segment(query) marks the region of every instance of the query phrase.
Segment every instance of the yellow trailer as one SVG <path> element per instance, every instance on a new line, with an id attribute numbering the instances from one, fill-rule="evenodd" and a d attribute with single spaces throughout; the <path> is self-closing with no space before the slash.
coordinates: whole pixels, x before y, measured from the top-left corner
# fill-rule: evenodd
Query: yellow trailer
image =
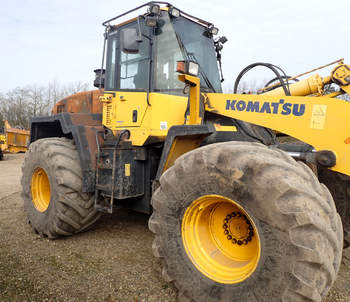
<path id="1" fill-rule="evenodd" d="M 11 127 L 11 126 L 8 121 L 5 121 L 4 130 L 4 134 L 0 135 L 0 147 L 3 152 L 17 153 L 20 152 L 26 152 L 27 148 L 27 143 L 28 145 L 30 131 L 28 130 L 24 130 Z"/>

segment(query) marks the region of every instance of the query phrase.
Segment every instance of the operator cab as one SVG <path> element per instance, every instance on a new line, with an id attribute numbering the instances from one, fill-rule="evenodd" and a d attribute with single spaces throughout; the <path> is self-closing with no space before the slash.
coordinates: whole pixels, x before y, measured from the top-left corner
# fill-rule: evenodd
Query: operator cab
<path id="1" fill-rule="evenodd" d="M 222 47 L 220 39 L 214 40 L 213 35 L 217 34 L 217 30 L 212 24 L 189 15 L 177 9 L 170 4 L 162 8 L 155 2 L 151 2 L 126 13 L 127 14 L 149 5 L 147 13 L 117 25 L 110 25 L 110 22 L 125 15 L 118 16 L 103 23 L 106 27 L 107 53 L 104 85 L 105 91 L 137 91 L 154 92 L 177 95 L 184 95 L 184 83 L 180 82 L 176 70 L 178 61 L 191 61 L 199 65 L 198 74 L 201 84 L 201 90 L 207 92 L 222 92 L 221 82 L 222 78 L 219 71 L 218 61 Z"/>

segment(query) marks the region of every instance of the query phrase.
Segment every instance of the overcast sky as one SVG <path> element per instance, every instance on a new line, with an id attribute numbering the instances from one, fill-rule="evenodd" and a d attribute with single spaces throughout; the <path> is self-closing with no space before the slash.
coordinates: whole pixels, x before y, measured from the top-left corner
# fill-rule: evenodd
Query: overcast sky
<path id="1" fill-rule="evenodd" d="M 258 1 L 252 0 L 211 1 L 203 0 L 175 0 L 170 3 L 185 11 L 213 23 L 220 29 L 219 35 L 225 35 L 228 39 L 223 51 L 223 66 L 226 87 L 232 86 L 237 74 L 248 64 L 256 62 L 269 62 L 281 67 L 290 75 L 294 75 L 343 57 L 350 65 L 350 0 L 295 0 L 291 1 L 271 0 Z M 146 2 L 133 0 L 124 1 L 120 0 L 31 0 L 0 0 L 0 35 L 1 39 L 0 56 L 0 93 L 16 87 L 35 84 L 42 85 L 55 80 L 62 84 L 75 81 L 92 82 L 94 78 L 93 69 L 100 67 L 102 52 L 104 27 L 100 23 L 114 16 Z M 247 80 L 255 79 L 257 82 L 274 76 L 258 70 L 252 72 Z"/>

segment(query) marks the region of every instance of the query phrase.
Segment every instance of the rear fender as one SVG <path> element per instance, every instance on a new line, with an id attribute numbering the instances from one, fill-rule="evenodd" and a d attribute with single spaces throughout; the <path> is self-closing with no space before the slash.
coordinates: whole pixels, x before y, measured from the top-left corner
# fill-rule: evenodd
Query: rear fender
<path id="1" fill-rule="evenodd" d="M 101 144 L 103 140 L 101 134 L 103 130 L 102 121 L 102 114 L 68 113 L 61 113 L 46 117 L 36 117 L 31 119 L 30 138 L 30 143 L 31 143 L 39 139 L 53 137 L 66 137 L 74 140 L 76 146 L 79 154 L 81 167 L 83 174 L 83 192 L 95 192 L 95 186 L 96 153 L 98 147 L 97 143 Z"/>

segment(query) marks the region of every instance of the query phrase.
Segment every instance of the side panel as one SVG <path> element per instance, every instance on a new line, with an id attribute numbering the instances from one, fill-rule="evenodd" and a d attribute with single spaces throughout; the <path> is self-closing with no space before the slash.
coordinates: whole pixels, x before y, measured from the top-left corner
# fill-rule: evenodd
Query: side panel
<path id="1" fill-rule="evenodd" d="M 130 131 L 130 140 L 134 146 L 142 146 L 146 144 L 157 142 L 163 142 L 167 136 L 169 129 L 175 125 L 181 125 L 185 123 L 185 116 L 188 100 L 186 97 L 177 96 L 157 93 L 149 93 L 149 101 L 150 105 L 148 107 L 146 97 L 142 100 L 143 104 L 138 106 L 140 99 L 136 98 L 137 94 L 141 96 L 145 93 L 139 92 L 134 92 L 127 95 L 127 99 L 123 105 L 121 105 L 121 101 L 116 102 L 114 98 L 109 101 L 104 101 L 103 108 L 104 106 L 104 125 L 115 132 L 118 130 L 127 129 Z M 137 114 L 137 121 L 133 124 L 124 127 L 120 127 L 121 124 L 117 118 L 121 115 L 117 114 L 119 109 L 118 104 L 121 106 L 128 121 L 130 122 L 133 114 L 133 110 L 139 110 Z M 120 96 L 120 91 L 116 93 Z M 144 109 L 146 111 L 142 113 Z M 134 101 L 136 105 L 134 106 Z"/>
<path id="2" fill-rule="evenodd" d="M 103 124 L 111 128 L 137 127 L 140 126 L 146 110 L 147 106 L 147 92 L 137 92 L 117 91 L 112 93 L 115 95 L 111 97 L 111 101 L 107 103 L 104 107 Z"/>
<path id="3" fill-rule="evenodd" d="M 95 188 L 96 151 L 98 147 L 97 142 L 102 145 L 102 139 L 101 134 L 103 130 L 102 123 L 102 114 L 63 113 L 59 114 L 47 117 L 39 117 L 33 118 L 31 122 L 30 143 L 42 138 L 53 137 L 66 137 L 74 140 L 79 153 L 81 166 L 83 171 L 83 192 L 94 192 Z"/>

